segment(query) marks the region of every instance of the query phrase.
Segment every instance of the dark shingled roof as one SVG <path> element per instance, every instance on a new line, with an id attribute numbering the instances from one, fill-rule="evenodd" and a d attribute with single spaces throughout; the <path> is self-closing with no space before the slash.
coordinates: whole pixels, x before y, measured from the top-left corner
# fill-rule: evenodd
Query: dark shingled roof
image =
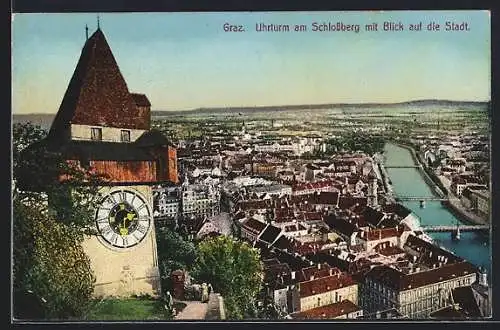
<path id="1" fill-rule="evenodd" d="M 285 263 L 289 266 L 292 271 L 301 271 L 303 267 L 308 267 L 310 266 L 310 262 L 306 259 L 302 259 L 303 257 L 302 256 L 293 254 L 275 249 L 272 253 L 273 257 L 276 257 L 281 263 Z"/>
<path id="2" fill-rule="evenodd" d="M 392 228 L 398 226 L 400 222 L 395 218 L 385 218 L 379 223 L 379 227 L 382 228 Z"/>
<path id="3" fill-rule="evenodd" d="M 281 231 L 281 229 L 277 227 L 270 225 L 268 225 L 266 229 L 262 233 L 259 238 L 261 240 L 270 244 L 274 242 L 280 233 Z"/>
<path id="4" fill-rule="evenodd" d="M 59 110 L 52 124 L 49 135 L 61 137 L 71 124 L 91 125 L 124 128 L 149 129 L 150 118 L 141 115 L 121 73 L 107 41 L 102 31 L 98 28 L 86 42 L 82 50 L 81 55 L 60 106 Z"/>
<path id="5" fill-rule="evenodd" d="M 354 206 L 357 204 L 361 206 L 366 206 L 367 204 L 367 198 L 365 197 L 358 197 L 342 196 L 339 198 L 338 207 L 341 209 L 346 209 L 350 208 Z"/>
<path id="6" fill-rule="evenodd" d="M 363 213 L 364 218 L 366 222 L 374 227 L 377 227 L 381 221 L 385 214 L 381 212 L 374 209 L 370 207 L 366 207 Z"/>
<path id="7" fill-rule="evenodd" d="M 137 106 L 146 107 L 152 106 L 149 100 L 145 94 L 133 93 L 130 94 L 134 101 Z"/>
<path id="8" fill-rule="evenodd" d="M 291 243 L 289 237 L 288 239 L 285 235 L 281 235 L 272 246 L 279 249 L 284 250 L 289 250 L 291 247 Z"/>
<path id="9" fill-rule="evenodd" d="M 459 305 L 463 310 L 464 313 L 469 317 L 473 318 L 477 318 L 481 317 L 481 313 L 476 301 L 471 286 L 465 286 L 463 287 L 459 287 L 452 289 L 452 295 L 454 303 Z"/>
<path id="10" fill-rule="evenodd" d="M 323 251 L 315 254 L 311 254 L 307 256 L 308 259 L 316 263 L 327 263 L 329 266 L 337 268 L 343 271 L 348 271 L 350 263 L 348 261 L 340 259 L 335 255 L 327 253 Z"/>
<path id="11" fill-rule="evenodd" d="M 333 230 L 348 237 L 350 237 L 357 229 L 356 224 L 348 222 L 348 221 L 340 217 L 336 217 L 335 215 L 328 215 L 324 220 L 327 225 Z"/>
<path id="12" fill-rule="evenodd" d="M 138 146 L 143 147 L 153 147 L 170 146 L 171 144 L 165 136 L 160 131 L 153 129 L 143 133 L 134 143 Z"/>

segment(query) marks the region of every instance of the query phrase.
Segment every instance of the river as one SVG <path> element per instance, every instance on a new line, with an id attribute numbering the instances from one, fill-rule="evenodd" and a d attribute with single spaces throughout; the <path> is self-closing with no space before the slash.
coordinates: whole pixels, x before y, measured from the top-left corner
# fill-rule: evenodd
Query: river
<path id="1" fill-rule="evenodd" d="M 491 281 L 491 254 L 489 238 L 484 234 L 472 232 L 462 232 L 461 237 L 459 241 L 451 240 L 451 233 L 429 233 L 429 236 L 438 244 L 460 256 L 479 267 L 485 268 L 488 273 L 488 280 Z M 435 195 L 431 188 L 425 181 L 419 169 L 415 168 L 387 168 L 388 175 L 391 181 L 394 192 L 397 196 L 413 196 L 430 197 Z M 421 208 L 419 201 L 405 201 L 401 203 L 412 210 L 413 214 L 419 218 L 421 226 L 430 225 L 454 225 L 460 220 L 438 201 L 427 201 L 424 208 Z M 410 151 L 391 143 L 386 143 L 384 155 L 386 164 L 392 166 L 411 166 L 415 164 Z"/>

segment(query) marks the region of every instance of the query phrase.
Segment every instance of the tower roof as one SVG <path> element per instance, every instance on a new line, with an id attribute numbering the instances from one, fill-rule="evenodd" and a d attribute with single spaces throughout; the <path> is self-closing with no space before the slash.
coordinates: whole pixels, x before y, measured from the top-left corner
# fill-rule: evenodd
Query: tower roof
<path id="1" fill-rule="evenodd" d="M 149 119 L 140 112 L 133 97 L 130 93 L 107 41 L 102 31 L 98 28 L 86 42 L 57 114 L 54 120 L 49 135 L 53 136 L 59 136 L 72 124 L 90 125 L 125 128 L 149 129 Z"/>

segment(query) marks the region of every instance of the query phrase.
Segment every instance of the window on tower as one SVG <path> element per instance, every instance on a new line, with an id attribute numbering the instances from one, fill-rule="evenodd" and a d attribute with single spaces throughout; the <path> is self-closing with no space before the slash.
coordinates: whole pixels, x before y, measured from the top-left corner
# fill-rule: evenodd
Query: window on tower
<path id="1" fill-rule="evenodd" d="M 91 138 L 92 140 L 101 141 L 102 139 L 102 129 L 100 128 L 91 128 Z"/>
<path id="2" fill-rule="evenodd" d="M 130 130 L 121 130 L 121 142 L 130 142 Z"/>

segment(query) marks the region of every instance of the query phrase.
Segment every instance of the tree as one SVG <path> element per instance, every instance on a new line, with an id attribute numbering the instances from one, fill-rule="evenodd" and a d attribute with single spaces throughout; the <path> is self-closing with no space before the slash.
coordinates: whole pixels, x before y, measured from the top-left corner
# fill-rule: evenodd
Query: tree
<path id="1" fill-rule="evenodd" d="M 260 290 L 262 283 L 262 273 L 263 269 L 258 250 L 253 248 L 245 242 L 237 241 L 230 237 L 224 236 L 220 236 L 202 241 L 198 246 L 198 255 L 195 263 L 194 276 L 197 280 L 204 282 L 211 283 L 215 291 L 220 293 L 224 297 L 225 305 L 229 318 L 234 319 L 240 319 L 252 317 L 256 317 L 256 312 L 255 300 Z"/>
<path id="2" fill-rule="evenodd" d="M 178 269 L 191 270 L 193 264 L 196 258 L 196 249 L 193 243 L 185 240 L 177 233 L 172 231 L 164 227 L 162 228 L 158 228 L 156 235 L 159 264 L 160 273 L 163 290 L 169 290 L 172 288 L 171 277 L 171 272 Z"/>
<path id="3" fill-rule="evenodd" d="M 82 316 L 90 302 L 95 278 L 90 267 L 90 261 L 84 252 L 81 243 L 87 233 L 92 233 L 93 211 L 98 179 L 91 173 L 67 163 L 61 154 L 49 149 L 46 138 L 46 132 L 41 127 L 30 124 L 15 124 L 13 128 L 13 270 L 14 316 L 18 318 L 65 318 Z M 60 178 L 66 178 L 62 183 Z"/>
<path id="4" fill-rule="evenodd" d="M 327 140 L 326 143 L 328 152 L 340 151 L 341 150 L 353 152 L 360 151 L 364 152 L 370 155 L 377 153 L 382 153 L 384 149 L 385 143 L 384 137 L 376 135 L 359 132 L 347 132 L 341 137 Z"/>
<path id="5" fill-rule="evenodd" d="M 28 206 L 17 200 L 14 200 L 13 232 L 14 236 L 14 295 L 15 313 L 17 318 L 38 318 L 61 319 L 82 316 L 90 305 L 95 279 L 90 266 L 90 261 L 80 244 L 80 239 L 71 228 L 49 216 L 45 216 L 39 212 L 40 207 L 35 208 Z M 36 304 L 43 301 L 42 307 L 35 311 L 32 304 Z M 26 292 L 33 292 L 32 299 L 26 299 Z"/>

